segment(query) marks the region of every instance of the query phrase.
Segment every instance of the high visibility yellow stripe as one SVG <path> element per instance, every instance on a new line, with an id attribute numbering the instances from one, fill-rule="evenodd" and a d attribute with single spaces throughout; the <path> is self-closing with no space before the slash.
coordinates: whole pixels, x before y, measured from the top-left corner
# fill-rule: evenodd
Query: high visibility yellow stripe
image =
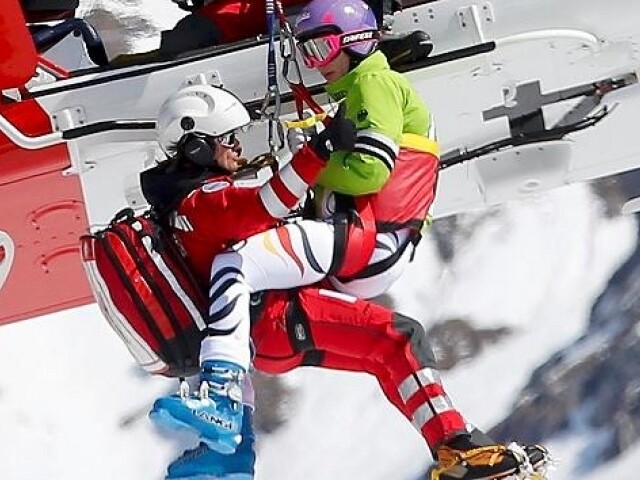
<path id="1" fill-rule="evenodd" d="M 437 142 L 424 136 L 410 133 L 404 133 L 401 138 L 400 147 L 408 148 L 432 154 L 439 157 L 440 153 L 440 149 Z"/>

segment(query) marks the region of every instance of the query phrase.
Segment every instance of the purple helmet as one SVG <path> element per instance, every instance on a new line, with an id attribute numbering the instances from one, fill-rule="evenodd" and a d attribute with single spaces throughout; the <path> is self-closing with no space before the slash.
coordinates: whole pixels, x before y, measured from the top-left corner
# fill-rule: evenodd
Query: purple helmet
<path id="1" fill-rule="evenodd" d="M 371 8 L 363 0 L 311 0 L 298 15 L 295 22 L 294 31 L 298 40 L 302 41 L 331 33 L 347 34 L 364 31 L 378 30 L 376 18 Z M 373 52 L 378 42 L 377 36 L 370 40 L 356 43 L 343 49 L 362 57 L 366 56 Z"/>

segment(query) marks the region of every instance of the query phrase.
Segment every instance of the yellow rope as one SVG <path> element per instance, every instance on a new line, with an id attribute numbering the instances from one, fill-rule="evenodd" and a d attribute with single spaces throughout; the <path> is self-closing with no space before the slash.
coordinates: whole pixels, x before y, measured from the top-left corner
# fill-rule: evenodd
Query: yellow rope
<path id="1" fill-rule="evenodd" d="M 294 128 L 307 129 L 313 127 L 317 123 L 322 122 L 326 118 L 327 114 L 323 111 L 322 113 L 314 114 L 309 117 L 304 119 L 288 121 L 284 121 L 285 126 L 288 128 Z"/>

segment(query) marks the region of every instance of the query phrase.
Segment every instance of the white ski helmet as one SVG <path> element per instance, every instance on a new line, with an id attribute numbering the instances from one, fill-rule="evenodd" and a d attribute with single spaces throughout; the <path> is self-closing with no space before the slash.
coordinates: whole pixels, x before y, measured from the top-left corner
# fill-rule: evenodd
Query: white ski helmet
<path id="1" fill-rule="evenodd" d="M 188 134 L 199 134 L 212 137 L 218 137 L 238 129 L 250 123 L 250 115 L 240 100 L 230 92 L 224 89 L 207 85 L 193 85 L 181 89 L 169 97 L 160 108 L 156 128 L 159 144 L 163 151 L 169 155 L 172 149 Z"/>

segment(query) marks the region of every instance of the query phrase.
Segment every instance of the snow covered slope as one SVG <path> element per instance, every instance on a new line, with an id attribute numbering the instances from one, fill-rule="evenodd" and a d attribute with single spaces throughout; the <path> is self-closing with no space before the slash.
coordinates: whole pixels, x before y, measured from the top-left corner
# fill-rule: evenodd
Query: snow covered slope
<path id="1" fill-rule="evenodd" d="M 430 323 L 454 315 L 465 315 L 479 326 L 512 324 L 517 331 L 472 362 L 458 367 L 443 377 L 450 394 L 468 419 L 486 429 L 503 417 L 533 368 L 556 349 L 578 336 L 585 324 L 591 302 L 632 247 L 635 229 L 632 218 L 602 219 L 597 199 L 583 186 L 574 186 L 510 205 L 492 215 L 460 249 L 452 264 L 444 265 L 438 259 L 432 239 L 426 237 L 411 268 L 392 292 L 400 310 Z M 0 336 L 0 478 L 10 480 L 86 480 L 88 472 L 93 480 L 158 480 L 169 460 L 193 439 L 182 438 L 180 444 L 158 434 L 141 415 L 156 396 L 172 386 L 172 381 L 142 375 L 93 305 L 60 314 L 2 327 Z M 275 434 L 261 438 L 257 478 L 268 480 L 389 480 L 413 480 L 431 460 L 424 444 L 404 419 L 387 404 L 371 379 L 360 375 L 301 369 L 286 376 L 288 384 L 298 390 L 291 403 L 289 423 Z M 554 479 L 569 480 L 581 439 L 579 432 L 553 442 L 563 460 Z M 633 478 L 623 473 L 637 465 L 632 452 L 612 468 L 620 469 L 620 477 L 594 471 L 589 480 Z"/>

